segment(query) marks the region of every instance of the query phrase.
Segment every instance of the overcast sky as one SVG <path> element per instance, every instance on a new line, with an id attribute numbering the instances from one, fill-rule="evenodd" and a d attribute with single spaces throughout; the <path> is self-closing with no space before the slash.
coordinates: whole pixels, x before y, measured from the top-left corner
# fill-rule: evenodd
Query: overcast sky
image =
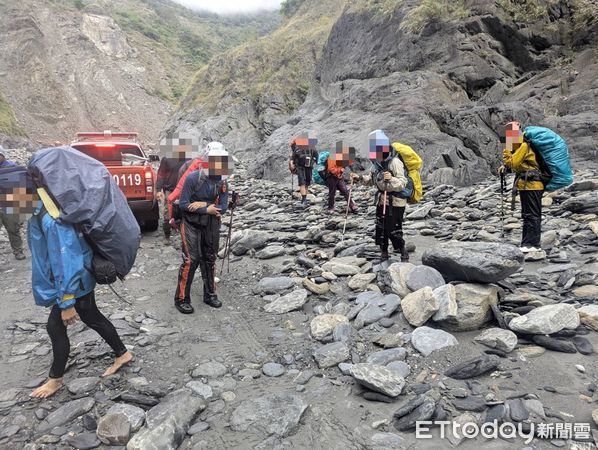
<path id="1" fill-rule="evenodd" d="M 269 9 L 273 10 L 279 8 L 283 0 L 174 0 L 177 2 L 192 9 L 205 10 L 223 14 L 254 11 L 262 9 Z"/>

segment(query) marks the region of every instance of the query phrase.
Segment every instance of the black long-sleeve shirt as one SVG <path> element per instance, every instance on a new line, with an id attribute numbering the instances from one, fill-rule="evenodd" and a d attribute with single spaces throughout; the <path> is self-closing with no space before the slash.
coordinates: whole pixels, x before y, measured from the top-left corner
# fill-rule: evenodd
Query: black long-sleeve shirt
<path id="1" fill-rule="evenodd" d="M 181 209 L 188 213 L 190 204 L 197 201 L 202 202 L 206 202 L 208 205 L 215 204 L 217 197 L 219 202 L 215 205 L 221 210 L 221 215 L 226 212 L 228 205 L 228 187 L 225 181 L 214 180 L 208 176 L 202 171 L 194 171 L 187 176 L 184 185 L 179 202 Z M 207 207 L 203 207 L 194 212 L 200 214 L 207 214 Z M 200 180 L 200 174 L 203 174 L 201 182 Z"/>
<path id="2" fill-rule="evenodd" d="M 175 189 L 179 178 L 179 170 L 189 159 L 170 158 L 165 157 L 161 160 L 157 175 L 156 189 L 158 192 L 162 190 L 171 191 Z"/>

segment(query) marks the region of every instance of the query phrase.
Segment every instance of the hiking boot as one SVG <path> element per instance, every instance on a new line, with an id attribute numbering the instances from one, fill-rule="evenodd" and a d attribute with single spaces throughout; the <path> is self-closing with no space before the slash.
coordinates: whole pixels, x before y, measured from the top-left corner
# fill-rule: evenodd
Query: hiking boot
<path id="1" fill-rule="evenodd" d="M 356 214 L 357 214 L 359 209 L 358 207 L 354 205 L 350 209 L 351 213 Z"/>
<path id="2" fill-rule="evenodd" d="M 18 260 L 25 260 L 26 258 L 26 257 L 22 251 L 19 251 L 14 254 L 15 259 Z"/>
<path id="3" fill-rule="evenodd" d="M 523 246 L 521 247 L 520 248 L 521 252 L 524 253 L 537 252 L 541 251 L 541 249 L 536 247 L 531 247 Z"/>
<path id="4" fill-rule="evenodd" d="M 204 297 L 204 303 L 214 308 L 219 308 L 222 306 L 222 302 L 218 299 L 217 295 L 213 294 L 215 295 L 211 295 Z"/>
<path id="5" fill-rule="evenodd" d="M 381 254 L 381 262 L 386 261 L 388 261 L 390 256 L 389 255 L 388 251 L 383 251 Z"/>
<path id="6" fill-rule="evenodd" d="M 174 303 L 176 308 L 182 313 L 185 314 L 190 314 L 194 313 L 194 309 L 192 305 L 191 305 L 189 301 L 179 301 L 175 299 Z"/>
<path id="7" fill-rule="evenodd" d="M 328 210 L 327 208 L 327 213 L 330 214 L 331 214 L 335 213 L 335 209 L 333 208 L 329 208 Z"/>

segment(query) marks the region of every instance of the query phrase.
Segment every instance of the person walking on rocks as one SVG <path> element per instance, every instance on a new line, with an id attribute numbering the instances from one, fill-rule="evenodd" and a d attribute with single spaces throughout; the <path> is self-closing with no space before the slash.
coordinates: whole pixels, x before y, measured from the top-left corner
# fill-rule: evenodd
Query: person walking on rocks
<path id="1" fill-rule="evenodd" d="M 347 202 L 349 202 L 348 208 L 352 213 L 356 213 L 358 209 L 352 198 L 350 198 L 350 193 L 345 181 L 345 175 L 346 169 L 351 167 L 355 159 L 355 148 L 343 146 L 342 142 L 337 142 L 336 151 L 330 154 L 326 162 L 326 176 L 325 181 L 329 191 L 328 196 L 328 212 L 333 213 L 335 210 L 335 201 L 336 191 L 339 190 Z"/>
<path id="2" fill-rule="evenodd" d="M 407 262 L 409 258 L 403 234 L 402 226 L 407 200 L 396 195 L 407 186 L 407 180 L 403 163 L 393 150 L 390 144 L 390 140 L 382 130 L 375 130 L 369 134 L 369 158 L 372 163 L 372 169 L 369 175 L 362 176 L 363 184 L 376 186 L 378 190 L 376 197 L 376 214 L 375 243 L 381 248 L 381 261 L 389 260 L 389 240 L 396 252 L 400 252 L 402 261 Z M 352 178 L 357 180 L 361 178 L 356 174 L 351 174 Z"/>
<path id="3" fill-rule="evenodd" d="M 228 205 L 228 186 L 225 178 L 231 174 L 233 162 L 222 144 L 218 142 L 213 142 L 208 145 L 208 171 L 201 169 L 190 173 L 185 180 L 179 203 L 182 214 L 181 231 L 183 254 L 183 261 L 180 267 L 174 302 L 177 309 L 184 314 L 190 314 L 194 312 L 190 299 L 191 288 L 196 270 L 200 268 L 203 281 L 203 301 L 211 307 L 219 308 L 223 305 L 216 294 L 215 277 L 215 268 L 220 236 L 221 216 L 226 212 Z"/>
<path id="4" fill-rule="evenodd" d="M 62 379 L 66 369 L 70 348 L 67 327 L 76 323 L 80 319 L 103 338 L 113 350 L 116 357 L 114 363 L 103 372 L 104 377 L 114 374 L 124 365 L 132 361 L 133 355 L 126 348 L 113 325 L 99 310 L 96 303 L 94 291 L 96 282 L 91 272 L 93 252 L 83 235 L 74 225 L 58 220 L 60 212 L 47 193 L 42 203 L 37 192 L 33 183 L 28 176 L 24 194 L 20 195 L 21 213 L 26 214 L 33 214 L 28 223 L 28 242 L 32 258 L 32 288 L 35 301 L 37 305 L 51 308 L 46 328 L 51 341 L 53 358 L 48 380 L 29 395 L 38 398 L 46 398 L 52 395 L 62 387 Z"/>
<path id="5" fill-rule="evenodd" d="M 20 260 L 24 260 L 25 256 L 23 252 L 23 243 L 21 235 L 21 215 L 12 210 L 4 207 L 4 203 L 8 200 L 5 194 L 4 190 L 12 187 L 10 184 L 16 174 L 25 170 L 24 168 L 20 167 L 15 163 L 6 159 L 3 147 L 0 145 L 0 196 L 0 228 L 4 226 L 7 232 L 9 240 L 15 259 Z"/>
<path id="6" fill-rule="evenodd" d="M 163 228 L 165 243 L 169 243 L 171 234 L 170 216 L 168 210 L 168 204 L 167 200 L 170 194 L 176 187 L 179 176 L 179 171 L 184 164 L 190 161 L 190 156 L 193 150 L 192 137 L 181 137 L 177 135 L 171 138 L 166 138 L 160 142 L 160 150 L 165 156 L 161 159 L 157 175 L 156 188 L 156 200 L 163 202 Z"/>
<path id="7" fill-rule="evenodd" d="M 301 206 L 308 206 L 309 202 L 307 198 L 309 187 L 312 181 L 312 172 L 314 167 L 318 160 L 318 153 L 316 149 L 317 139 L 306 137 L 294 138 L 291 144 L 291 153 L 289 161 L 289 168 L 291 172 L 297 174 L 301 197 Z"/>
<path id="8" fill-rule="evenodd" d="M 521 203 L 523 226 L 521 246 L 521 251 L 527 253 L 540 251 L 542 206 L 542 197 L 544 185 L 541 179 L 541 170 L 537 156 L 528 143 L 524 141 L 523 130 L 519 122 L 509 122 L 506 127 L 506 134 L 505 139 L 506 147 L 503 151 L 503 159 L 504 165 L 499 168 L 499 173 L 512 172 L 516 174 L 513 190 L 519 192 Z"/>

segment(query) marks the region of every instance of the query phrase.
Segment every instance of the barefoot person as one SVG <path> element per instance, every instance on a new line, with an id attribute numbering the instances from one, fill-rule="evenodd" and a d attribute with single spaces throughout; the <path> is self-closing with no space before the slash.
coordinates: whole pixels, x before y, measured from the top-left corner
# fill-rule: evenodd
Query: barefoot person
<path id="1" fill-rule="evenodd" d="M 34 298 L 37 305 L 51 308 L 47 324 L 47 330 L 52 344 L 53 360 L 48 379 L 45 383 L 30 394 L 32 397 L 43 398 L 49 397 L 61 388 L 70 349 L 67 327 L 75 323 L 80 319 L 88 326 L 94 330 L 110 345 L 116 356 L 114 363 L 104 371 L 103 376 L 110 376 L 134 358 L 126 348 L 113 325 L 98 309 L 94 296 L 95 279 L 87 268 L 91 267 L 92 251 L 84 237 L 73 225 L 57 220 L 58 210 L 48 196 L 42 203 L 29 177 L 24 177 L 25 188 L 15 200 L 19 205 L 22 214 L 33 213 L 28 225 L 28 242 L 32 259 L 32 286 Z"/>

